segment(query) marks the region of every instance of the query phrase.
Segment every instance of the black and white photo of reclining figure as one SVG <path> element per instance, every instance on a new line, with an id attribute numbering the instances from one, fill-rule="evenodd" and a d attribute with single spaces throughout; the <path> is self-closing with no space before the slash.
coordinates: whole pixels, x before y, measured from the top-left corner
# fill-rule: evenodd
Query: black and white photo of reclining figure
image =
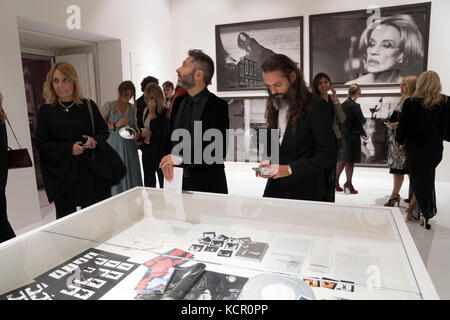
<path id="1" fill-rule="evenodd" d="M 264 89 L 265 87 L 262 77 L 261 66 L 266 59 L 274 54 L 285 54 L 296 62 L 302 68 L 302 43 L 303 22 L 302 17 L 289 18 L 222 25 L 216 25 L 216 41 L 217 75 L 218 91 L 258 89 Z"/>

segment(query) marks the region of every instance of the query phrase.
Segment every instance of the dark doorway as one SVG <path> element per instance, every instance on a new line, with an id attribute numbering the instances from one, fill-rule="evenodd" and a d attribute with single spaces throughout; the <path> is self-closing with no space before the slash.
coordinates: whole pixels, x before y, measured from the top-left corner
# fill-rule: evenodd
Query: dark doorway
<path id="1" fill-rule="evenodd" d="M 29 125 L 32 143 L 34 164 L 35 164 L 35 172 L 38 189 L 43 189 L 44 187 L 40 165 L 39 155 L 35 146 L 35 133 L 39 108 L 45 101 L 42 94 L 45 80 L 47 75 L 51 68 L 53 61 L 53 57 L 26 54 L 22 54 L 22 60 L 23 72 L 27 104 L 27 108 L 29 121 Z"/>

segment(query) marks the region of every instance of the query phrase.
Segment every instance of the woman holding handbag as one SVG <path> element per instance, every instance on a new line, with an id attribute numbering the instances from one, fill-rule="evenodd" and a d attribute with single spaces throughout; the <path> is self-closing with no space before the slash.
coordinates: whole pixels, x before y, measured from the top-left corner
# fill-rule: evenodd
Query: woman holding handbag
<path id="1" fill-rule="evenodd" d="M 0 243 L 8 240 L 15 237 L 15 234 L 8 220 L 7 216 L 6 205 L 7 205 L 5 191 L 7 182 L 8 170 L 8 142 L 6 128 L 5 124 L 6 116 L 3 110 L 2 103 L 2 95 L 0 92 Z"/>
<path id="2" fill-rule="evenodd" d="M 90 165 L 96 155 L 97 144 L 105 143 L 109 136 L 107 125 L 94 102 L 90 100 L 83 99 L 81 89 L 76 70 L 72 65 L 66 62 L 59 62 L 52 67 L 47 76 L 44 86 L 43 95 L 47 103 L 40 107 L 37 124 L 36 135 L 36 146 L 39 153 L 44 183 L 49 202 L 55 201 L 56 215 L 58 219 L 76 211 L 76 206 L 86 207 L 110 197 L 111 182 Z"/>

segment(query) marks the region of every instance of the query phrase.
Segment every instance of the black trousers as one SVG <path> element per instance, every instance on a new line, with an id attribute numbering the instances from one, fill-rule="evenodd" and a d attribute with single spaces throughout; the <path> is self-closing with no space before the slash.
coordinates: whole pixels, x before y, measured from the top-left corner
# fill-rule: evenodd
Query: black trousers
<path id="1" fill-rule="evenodd" d="M 141 148 L 142 154 L 142 162 L 144 173 L 144 187 L 156 187 L 156 174 L 158 177 L 160 188 L 163 188 L 164 176 L 162 171 L 159 166 L 161 159 L 156 157 L 151 153 L 155 152 L 147 145 Z"/>
<path id="2" fill-rule="evenodd" d="M 4 190 L 0 192 L 0 243 L 8 240 L 15 237 L 15 234 L 7 218 L 6 203 L 6 199 L 5 190 Z"/>
<path id="3" fill-rule="evenodd" d="M 56 218 L 59 219 L 75 212 L 77 206 L 84 208 L 111 197 L 111 187 L 106 180 L 97 176 L 91 176 L 91 180 L 87 181 L 82 177 L 66 192 L 54 200 L 56 211 Z"/>

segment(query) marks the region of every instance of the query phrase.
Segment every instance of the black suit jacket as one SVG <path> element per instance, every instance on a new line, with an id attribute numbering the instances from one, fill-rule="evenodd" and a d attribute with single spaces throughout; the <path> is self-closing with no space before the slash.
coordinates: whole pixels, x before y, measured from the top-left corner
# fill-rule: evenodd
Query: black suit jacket
<path id="1" fill-rule="evenodd" d="M 198 107 L 194 108 L 192 117 L 193 121 L 201 121 L 202 126 L 201 137 L 197 136 L 190 132 L 192 137 L 191 144 L 191 158 L 183 156 L 183 162 L 182 166 L 184 170 L 183 186 L 183 190 L 220 193 L 228 193 L 227 184 L 224 167 L 223 160 L 226 156 L 227 147 L 226 144 L 226 131 L 229 127 L 228 105 L 226 101 L 209 92 Z M 183 140 L 171 141 L 171 136 L 174 131 L 182 127 L 182 116 L 186 94 L 176 98 L 173 103 L 172 111 L 170 116 L 166 141 L 166 154 L 172 153 L 172 149 Z M 205 150 L 212 142 L 203 140 L 204 133 L 210 129 L 216 129 L 220 131 L 222 138 L 222 155 L 218 154 L 221 161 L 212 164 L 206 163 L 203 157 Z M 193 140 L 201 141 L 201 147 L 202 155 L 195 156 Z M 206 153 L 216 157 L 215 152 L 209 152 L 207 148 Z"/>
<path id="2" fill-rule="evenodd" d="M 363 127 L 366 121 L 361 109 L 360 105 L 351 99 L 348 100 L 341 104 L 343 110 L 346 116 L 346 120 L 341 126 L 343 135 L 347 136 L 352 135 L 360 135 L 366 136 L 366 133 Z"/>
<path id="3" fill-rule="evenodd" d="M 280 149 L 279 159 L 280 165 L 290 165 L 292 170 L 292 175 L 283 178 L 275 179 L 270 178 L 267 183 L 263 197 L 287 198 L 291 199 L 321 201 L 325 201 L 326 190 L 327 186 L 326 181 L 326 169 L 335 164 L 337 151 L 334 132 L 332 126 L 332 111 L 325 101 L 315 95 L 311 94 L 311 98 L 309 107 L 305 113 L 301 122 L 297 125 L 295 133 L 287 126 Z M 268 139 L 270 145 L 270 139 Z"/>

